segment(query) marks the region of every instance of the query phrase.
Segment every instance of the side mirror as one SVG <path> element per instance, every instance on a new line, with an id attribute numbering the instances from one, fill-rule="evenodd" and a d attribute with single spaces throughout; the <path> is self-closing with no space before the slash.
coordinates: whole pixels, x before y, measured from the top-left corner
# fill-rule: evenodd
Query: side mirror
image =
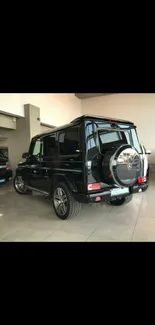
<path id="1" fill-rule="evenodd" d="M 151 150 L 146 150 L 146 154 L 151 154 Z"/>
<path id="2" fill-rule="evenodd" d="M 28 157 L 28 153 L 26 152 L 22 154 L 22 158 L 25 159 Z"/>

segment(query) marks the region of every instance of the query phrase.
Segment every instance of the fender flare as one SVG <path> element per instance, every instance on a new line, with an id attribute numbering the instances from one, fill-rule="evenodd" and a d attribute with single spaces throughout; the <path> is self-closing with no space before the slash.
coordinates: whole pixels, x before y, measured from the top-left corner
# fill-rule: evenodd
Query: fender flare
<path id="1" fill-rule="evenodd" d="M 55 173 L 52 178 L 51 181 L 51 193 L 54 187 L 57 182 L 65 182 L 65 183 L 69 188 L 71 192 L 77 192 L 77 188 L 75 184 L 73 179 L 68 175 L 65 174 Z"/>

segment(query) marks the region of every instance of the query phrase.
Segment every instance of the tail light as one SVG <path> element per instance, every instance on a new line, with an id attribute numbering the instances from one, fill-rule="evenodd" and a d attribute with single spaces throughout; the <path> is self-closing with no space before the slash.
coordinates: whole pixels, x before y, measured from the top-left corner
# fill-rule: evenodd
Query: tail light
<path id="1" fill-rule="evenodd" d="M 87 184 L 87 187 L 88 191 L 96 190 L 101 189 L 101 187 L 100 183 L 94 183 L 90 184 Z"/>
<path id="2" fill-rule="evenodd" d="M 141 183 L 145 183 L 147 181 L 147 177 L 143 176 L 142 177 L 138 177 L 138 180 L 137 180 L 139 184 Z"/>

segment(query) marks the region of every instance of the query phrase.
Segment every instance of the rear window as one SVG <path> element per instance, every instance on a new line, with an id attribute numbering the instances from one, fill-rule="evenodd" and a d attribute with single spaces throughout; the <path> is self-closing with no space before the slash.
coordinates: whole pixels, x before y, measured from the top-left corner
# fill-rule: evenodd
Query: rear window
<path id="1" fill-rule="evenodd" d="M 109 130 L 103 130 L 99 132 L 100 142 L 101 145 L 103 150 L 110 146 L 110 148 L 113 142 L 115 145 L 119 144 L 123 143 L 122 144 L 126 143 L 134 147 L 139 153 L 143 152 L 141 150 L 141 148 L 135 127 L 131 128 L 131 126 L 127 125 L 121 123 L 117 124 L 117 128 L 123 129 L 127 129 L 126 131 L 118 132 L 120 131 L 111 130 L 111 124 L 109 123 L 104 123 L 100 122 L 94 123 L 93 127 L 93 123 L 89 122 L 91 123 L 88 123 L 86 128 L 87 144 L 88 158 L 91 159 L 99 152 L 99 139 L 96 133 L 95 132 L 100 129 L 106 128 Z"/>
<path id="2" fill-rule="evenodd" d="M 102 143 L 109 143 L 121 140 L 121 136 L 120 136 L 119 132 L 108 132 L 104 131 L 106 132 L 100 135 L 100 140 L 101 138 Z"/>
<path id="3" fill-rule="evenodd" d="M 138 138 L 137 133 L 135 128 L 131 128 L 129 125 L 121 124 L 117 124 L 118 128 L 123 129 L 128 129 L 125 131 L 123 130 L 122 132 L 116 131 L 101 131 L 100 136 L 101 143 L 104 145 L 109 143 L 109 144 L 113 142 L 117 143 L 118 142 L 126 143 L 132 146 L 140 153 L 141 153 L 141 147 Z M 101 128 L 109 128 L 111 127 L 110 123 L 103 124 L 103 123 L 98 125 L 100 129 Z"/>

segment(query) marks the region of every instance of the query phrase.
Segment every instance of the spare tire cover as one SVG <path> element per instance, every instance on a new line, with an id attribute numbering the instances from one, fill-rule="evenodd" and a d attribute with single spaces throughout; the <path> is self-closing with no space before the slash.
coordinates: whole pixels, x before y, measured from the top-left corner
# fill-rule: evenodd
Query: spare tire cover
<path id="1" fill-rule="evenodd" d="M 137 179 L 141 174 L 141 161 L 140 156 L 136 150 L 136 149 L 132 147 L 129 145 L 122 145 L 113 151 L 109 150 L 105 155 L 103 159 L 103 163 L 102 165 L 104 173 L 107 172 L 107 167 L 111 174 L 113 180 L 116 185 L 123 187 L 130 187 L 134 185 L 136 183 Z M 106 179 L 108 179 L 107 176 Z M 108 162 L 108 167 L 107 165 Z M 105 172 L 104 170 L 105 167 Z"/>

